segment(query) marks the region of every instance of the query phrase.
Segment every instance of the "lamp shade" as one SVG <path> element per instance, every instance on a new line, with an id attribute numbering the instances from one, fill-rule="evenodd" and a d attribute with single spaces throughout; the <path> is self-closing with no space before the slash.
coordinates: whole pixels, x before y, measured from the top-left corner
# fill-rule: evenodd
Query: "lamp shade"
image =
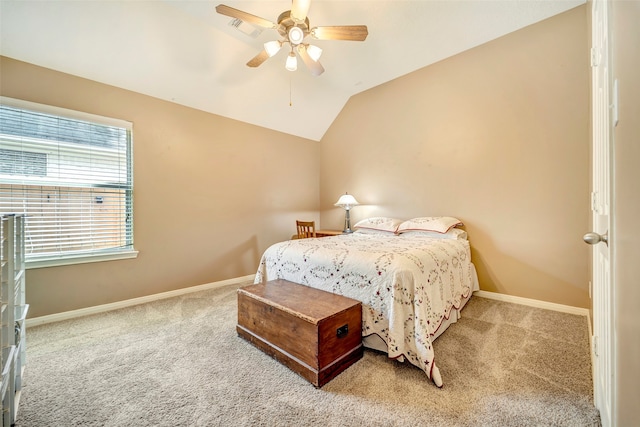
<path id="1" fill-rule="evenodd" d="M 290 71 L 296 71 L 297 67 L 297 59 L 295 55 L 292 50 L 286 60 L 285 67 L 285 68 Z"/>
<path id="2" fill-rule="evenodd" d="M 269 41 L 264 44 L 265 51 L 266 51 L 269 57 L 271 57 L 275 55 L 281 48 L 283 44 L 279 41 Z"/>
<path id="3" fill-rule="evenodd" d="M 322 49 L 314 45 L 309 45 L 307 48 L 307 52 L 308 54 L 311 58 L 312 59 L 317 62 L 319 59 L 322 53 Z"/>
<path id="4" fill-rule="evenodd" d="M 345 208 L 343 209 L 348 210 L 353 206 L 355 206 L 359 204 L 355 198 L 351 195 L 350 195 L 346 193 L 345 194 L 341 196 L 335 204 L 335 206 L 339 206 Z"/>
<path id="5" fill-rule="evenodd" d="M 300 0 L 292 2 L 292 7 L 290 12 L 291 18 L 300 22 L 304 22 L 310 7 L 310 0 Z"/>

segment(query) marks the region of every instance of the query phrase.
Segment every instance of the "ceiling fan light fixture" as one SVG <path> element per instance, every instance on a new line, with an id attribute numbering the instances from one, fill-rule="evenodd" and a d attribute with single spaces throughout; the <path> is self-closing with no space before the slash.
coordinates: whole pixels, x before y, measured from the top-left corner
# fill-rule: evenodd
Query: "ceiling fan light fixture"
<path id="1" fill-rule="evenodd" d="M 291 51 L 286 60 L 285 67 L 287 70 L 292 71 L 296 71 L 297 69 L 297 58 L 294 52 L 292 51 Z"/>
<path id="2" fill-rule="evenodd" d="M 285 64 L 286 69 L 292 71 L 297 70 L 298 55 L 313 76 L 319 76 L 325 71 L 319 59 L 322 54 L 322 49 L 304 42 L 307 36 L 322 40 L 338 40 L 365 41 L 368 35 L 367 25 L 346 25 L 311 27 L 308 16 L 311 0 L 291 0 L 291 9 L 282 11 L 275 22 L 220 3 L 215 9 L 218 14 L 233 18 L 232 25 L 240 30 L 248 30 L 244 32 L 255 37 L 254 32 L 249 28 L 245 29 L 244 27 L 260 27 L 259 30 L 266 29 L 276 30 L 280 37 L 278 41 L 271 41 L 264 43 L 264 48 L 245 64 L 249 67 L 254 68 L 258 67 L 271 57 L 275 56 L 285 43 L 289 44 L 290 52 L 287 56 Z"/>
<path id="3" fill-rule="evenodd" d="M 309 45 L 306 50 L 308 54 L 313 60 L 317 62 L 319 59 L 322 53 L 322 49 L 314 45 Z"/>
<path id="4" fill-rule="evenodd" d="M 264 48 L 267 53 L 269 57 L 273 57 L 280 50 L 282 46 L 282 42 L 274 40 L 275 41 L 271 41 L 264 43 Z"/>
<path id="5" fill-rule="evenodd" d="M 296 26 L 292 26 L 288 31 L 288 36 L 289 40 L 292 45 L 297 45 L 301 43 L 303 41 L 304 37 L 304 33 L 302 29 Z"/>

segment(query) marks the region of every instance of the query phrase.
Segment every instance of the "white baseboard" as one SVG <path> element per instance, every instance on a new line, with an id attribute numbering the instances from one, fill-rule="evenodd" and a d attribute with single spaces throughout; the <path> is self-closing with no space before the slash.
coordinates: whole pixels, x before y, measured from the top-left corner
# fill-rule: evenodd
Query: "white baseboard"
<path id="1" fill-rule="evenodd" d="M 170 291 L 122 301 L 49 315 L 34 318 L 26 319 L 26 326 L 28 327 L 61 321 L 123 308 L 195 292 L 222 287 L 228 285 L 249 281 L 253 281 L 255 275 L 248 275 L 246 276 Z M 480 290 L 473 293 L 475 296 L 534 307 L 573 314 L 582 315 L 589 317 L 590 314 L 588 309 L 553 303 L 537 300 Z"/>
<path id="2" fill-rule="evenodd" d="M 58 313 L 39 317 L 26 319 L 26 328 L 34 326 L 61 321 L 104 312 L 132 306 L 191 293 L 249 281 L 253 281 L 255 274 L 245 276 L 186 288 L 175 290 L 117 302 Z"/>
<path id="3" fill-rule="evenodd" d="M 474 296 L 518 304 L 539 308 L 562 312 L 576 315 L 589 316 L 589 310 L 585 308 L 576 307 L 527 298 L 515 296 L 480 290 L 474 292 Z"/>

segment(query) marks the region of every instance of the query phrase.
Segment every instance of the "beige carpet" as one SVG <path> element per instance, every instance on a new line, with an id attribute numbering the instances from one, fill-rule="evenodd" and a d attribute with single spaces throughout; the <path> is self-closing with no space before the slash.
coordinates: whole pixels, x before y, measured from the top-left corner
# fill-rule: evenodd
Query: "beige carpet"
<path id="1" fill-rule="evenodd" d="M 599 416 L 593 405 L 587 322 L 583 317 L 473 297 L 463 312 L 463 318 L 435 342 L 436 357 L 445 385 L 439 390 L 418 368 L 390 360 L 383 354 L 365 350 L 365 357 L 319 390 L 236 335 L 236 286 L 228 286 L 97 315 L 27 329 L 27 367 L 17 426 L 437 426 L 598 426 Z"/>

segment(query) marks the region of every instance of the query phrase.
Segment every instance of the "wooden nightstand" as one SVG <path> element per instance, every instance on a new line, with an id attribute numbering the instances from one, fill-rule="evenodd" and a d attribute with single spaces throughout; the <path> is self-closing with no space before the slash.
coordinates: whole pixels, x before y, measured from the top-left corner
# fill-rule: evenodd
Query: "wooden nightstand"
<path id="1" fill-rule="evenodd" d="M 316 237 L 326 237 L 339 235 L 343 234 L 343 231 L 339 230 L 316 230 Z M 298 238 L 297 234 L 295 234 L 290 239 L 294 240 Z"/>
<path id="2" fill-rule="evenodd" d="M 343 234 L 343 231 L 339 230 L 316 230 L 316 237 L 323 237 L 334 236 Z"/>

